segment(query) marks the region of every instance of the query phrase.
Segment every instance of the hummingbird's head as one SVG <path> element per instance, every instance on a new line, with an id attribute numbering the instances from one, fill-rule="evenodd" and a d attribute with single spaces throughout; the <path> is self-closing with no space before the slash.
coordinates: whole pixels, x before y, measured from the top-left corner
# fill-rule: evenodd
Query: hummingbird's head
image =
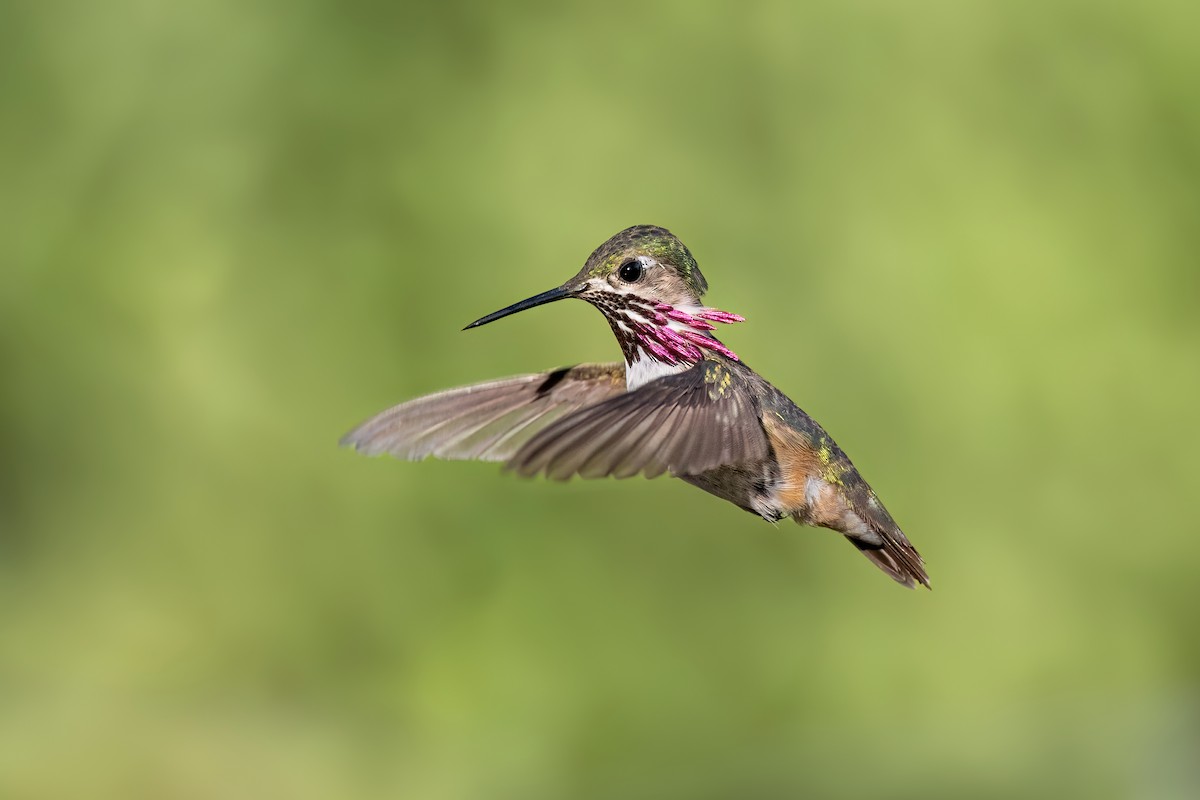
<path id="1" fill-rule="evenodd" d="M 715 322 L 727 323 L 744 321 L 737 315 L 701 306 L 700 301 L 708 285 L 689 249 L 665 228 L 639 224 L 611 237 L 593 252 L 577 275 L 562 285 L 483 317 L 467 326 L 472 329 L 528 308 L 571 297 L 588 301 L 604 314 L 622 347 L 628 365 L 645 359 L 673 366 L 681 366 L 701 360 L 705 348 L 737 360 L 736 356 L 710 334 Z"/>
<path id="2" fill-rule="evenodd" d="M 690 251 L 680 240 L 663 227 L 640 225 L 621 231 L 596 248 L 573 281 L 581 290 L 579 297 L 589 299 L 614 294 L 633 294 L 645 300 L 679 306 L 698 306 L 701 298 L 707 290 L 707 283 Z"/>

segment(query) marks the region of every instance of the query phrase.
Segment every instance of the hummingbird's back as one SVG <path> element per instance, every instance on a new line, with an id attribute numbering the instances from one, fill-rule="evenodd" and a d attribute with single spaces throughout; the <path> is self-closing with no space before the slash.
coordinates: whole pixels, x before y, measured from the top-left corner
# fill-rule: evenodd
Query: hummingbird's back
<path id="1" fill-rule="evenodd" d="M 721 368 L 729 373 L 727 391 L 743 393 L 752 399 L 770 448 L 768 456 L 751 463 L 729 464 L 694 475 L 678 475 L 685 481 L 774 523 L 790 515 L 797 523 L 824 527 L 843 533 L 860 551 L 897 581 L 911 587 L 917 582 L 930 585 L 919 555 L 850 460 L 828 433 L 793 401 L 742 362 L 728 362 Z"/>

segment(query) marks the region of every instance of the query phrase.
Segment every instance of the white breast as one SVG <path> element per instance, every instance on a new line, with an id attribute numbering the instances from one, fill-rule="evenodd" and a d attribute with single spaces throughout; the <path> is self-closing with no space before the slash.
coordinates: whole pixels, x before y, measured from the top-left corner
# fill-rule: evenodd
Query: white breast
<path id="1" fill-rule="evenodd" d="M 626 382 L 627 390 L 632 391 L 655 379 L 685 371 L 694 365 L 686 362 L 673 365 L 662 362 L 643 354 L 641 358 L 631 364 L 626 362 Z"/>

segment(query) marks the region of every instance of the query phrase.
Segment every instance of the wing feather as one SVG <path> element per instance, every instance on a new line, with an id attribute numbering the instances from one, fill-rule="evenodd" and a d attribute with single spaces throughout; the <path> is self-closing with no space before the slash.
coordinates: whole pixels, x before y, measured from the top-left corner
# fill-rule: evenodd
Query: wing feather
<path id="1" fill-rule="evenodd" d="M 625 392 L 623 364 L 606 364 L 588 364 L 457 388 L 421 397 L 396 406 L 370 418 L 342 438 L 341 443 L 368 455 L 387 454 L 416 461 L 431 456 L 447 459 L 507 461 L 520 447 L 556 420 Z"/>
<path id="2" fill-rule="evenodd" d="M 663 422 L 664 418 L 673 410 L 668 407 L 653 409 L 620 430 L 618 441 L 614 441 L 610 447 L 596 449 L 580 468 L 579 473 L 582 477 L 591 478 L 613 475 L 619 477 L 624 477 L 621 467 L 633 452 L 644 445 L 645 439 L 653 434 Z"/>
<path id="3" fill-rule="evenodd" d="M 669 470 L 674 475 L 697 474 L 718 466 L 762 460 L 769 455 L 769 446 L 759 418 L 756 404 L 743 379 L 728 363 L 706 360 L 684 372 L 654 380 L 631 392 L 619 394 L 550 423 L 515 453 L 508 465 L 523 476 L 544 473 L 550 478 L 565 479 L 577 474 L 587 477 L 615 476 L 628 477 L 640 472 L 652 477 Z"/>

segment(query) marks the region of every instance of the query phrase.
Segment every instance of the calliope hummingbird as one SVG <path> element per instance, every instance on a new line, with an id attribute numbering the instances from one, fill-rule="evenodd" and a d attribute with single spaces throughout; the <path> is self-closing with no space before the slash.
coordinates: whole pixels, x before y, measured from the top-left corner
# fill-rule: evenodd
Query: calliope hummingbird
<path id="1" fill-rule="evenodd" d="M 373 416 L 345 436 L 341 442 L 367 455 L 387 454 L 410 460 L 437 458 L 501 461 L 523 477 L 543 473 L 553 479 L 672 475 L 774 523 L 789 516 L 799 523 L 836 530 L 889 576 L 908 587 L 929 584 L 923 560 L 847 456 L 819 424 L 748 366 L 713 334 L 717 325 L 745 321 L 741 316 L 701 305 L 707 283 L 689 249 L 665 228 L 640 224 L 614 235 L 595 250 L 578 273 L 562 285 L 480 318 L 466 327 L 475 328 L 523 310 L 565 298 L 586 300 L 605 316 L 621 348 L 624 362 L 579 365 L 457 388 L 414 399 Z"/>

